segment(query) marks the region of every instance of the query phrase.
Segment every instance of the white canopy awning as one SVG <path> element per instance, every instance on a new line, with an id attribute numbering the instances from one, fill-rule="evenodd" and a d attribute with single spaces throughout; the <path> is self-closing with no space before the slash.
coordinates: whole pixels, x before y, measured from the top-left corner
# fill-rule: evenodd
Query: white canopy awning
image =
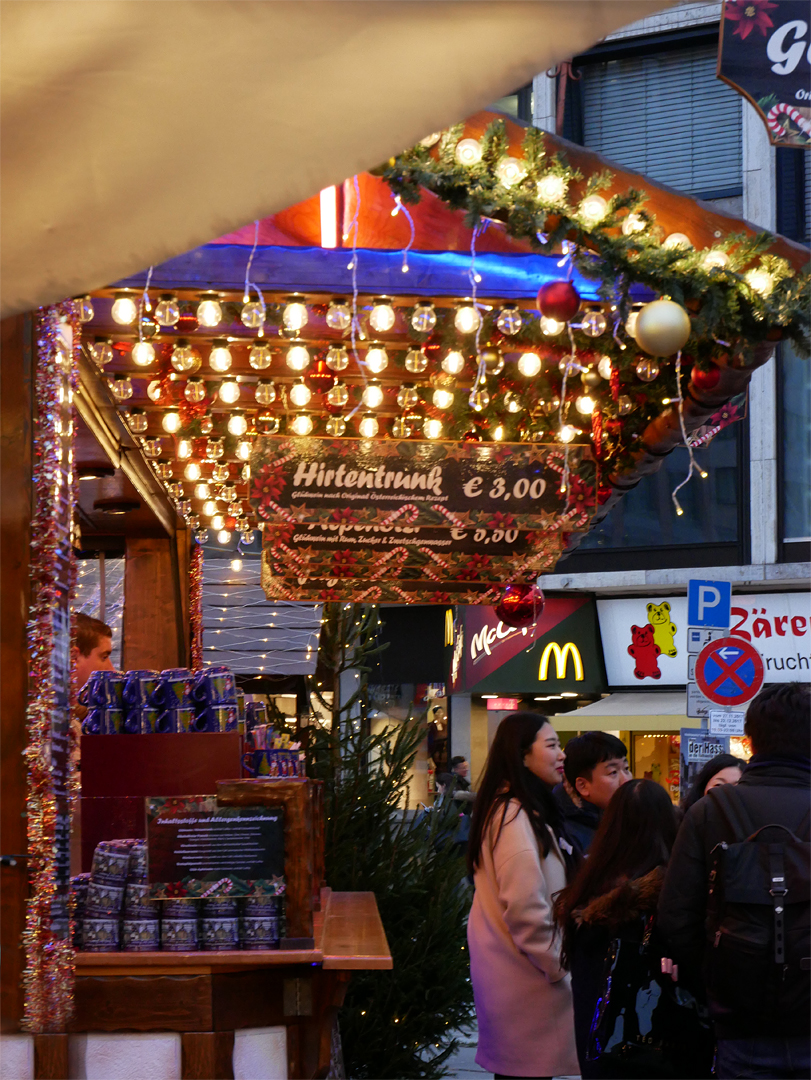
<path id="1" fill-rule="evenodd" d="M 178 255 L 257 219 L 271 215 L 382 161 L 433 132 L 461 120 L 623 26 L 669 6 L 674 0 L 552 0 L 480 2 L 329 0 L 164 0 L 160 4 L 135 0 L 5 0 L 0 4 L 2 100 L 2 315 L 8 315 L 98 288 Z"/>
<path id="2" fill-rule="evenodd" d="M 613 730 L 638 731 L 677 731 L 683 727 L 701 727 L 701 721 L 688 719 L 686 713 L 686 692 L 671 692 L 663 691 L 658 693 L 614 693 L 599 701 L 572 711 L 550 717 L 552 723 L 558 731 Z"/>

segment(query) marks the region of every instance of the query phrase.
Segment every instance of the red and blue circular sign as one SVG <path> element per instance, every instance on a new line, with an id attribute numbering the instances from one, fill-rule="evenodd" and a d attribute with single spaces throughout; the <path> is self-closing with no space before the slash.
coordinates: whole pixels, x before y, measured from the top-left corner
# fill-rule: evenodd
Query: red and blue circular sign
<path id="1" fill-rule="evenodd" d="M 736 637 L 726 637 L 708 643 L 702 650 L 696 661 L 695 676 L 697 685 L 706 698 L 718 705 L 735 706 L 749 702 L 761 689 L 764 679 L 764 665 L 759 652 L 746 640 Z"/>

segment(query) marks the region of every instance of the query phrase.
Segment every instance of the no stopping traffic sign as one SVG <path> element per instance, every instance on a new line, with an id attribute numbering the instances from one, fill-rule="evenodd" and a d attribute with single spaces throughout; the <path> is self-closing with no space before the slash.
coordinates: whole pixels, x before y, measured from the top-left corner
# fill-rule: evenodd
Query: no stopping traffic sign
<path id="1" fill-rule="evenodd" d="M 764 666 L 760 654 L 749 642 L 737 637 L 725 637 L 708 643 L 702 650 L 696 660 L 695 675 L 696 683 L 703 694 L 713 703 L 733 707 L 749 702 L 759 691 L 764 681 Z"/>

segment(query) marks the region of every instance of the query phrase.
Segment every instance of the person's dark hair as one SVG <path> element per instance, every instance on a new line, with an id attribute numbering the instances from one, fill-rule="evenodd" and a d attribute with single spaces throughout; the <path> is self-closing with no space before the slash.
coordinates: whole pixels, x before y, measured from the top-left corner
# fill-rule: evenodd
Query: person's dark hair
<path id="1" fill-rule="evenodd" d="M 100 637 L 112 638 L 113 633 L 112 628 L 103 622 L 80 611 L 76 616 L 76 633 L 75 642 L 80 654 L 86 657 L 98 646 Z"/>
<path id="2" fill-rule="evenodd" d="M 750 704 L 747 711 L 744 731 L 751 740 L 754 754 L 811 757 L 811 685 L 793 682 L 768 686 L 761 691 Z"/>
<path id="3" fill-rule="evenodd" d="M 532 773 L 524 764 L 525 756 L 532 746 L 539 731 L 549 722 L 546 716 L 538 713 L 518 712 L 504 717 L 498 727 L 488 755 L 472 814 L 467 854 L 468 866 L 471 875 L 478 864 L 486 830 L 492 817 L 501 809 L 501 819 L 496 841 L 503 825 L 508 803 L 514 798 L 528 815 L 544 856 L 548 855 L 550 848 L 548 825 L 558 832 L 560 827 L 559 813 L 550 787 Z"/>
<path id="4" fill-rule="evenodd" d="M 592 731 L 570 739 L 565 746 L 564 772 L 569 785 L 574 789 L 576 778 L 582 777 L 590 781 L 596 765 L 609 760 L 627 758 L 628 751 L 624 743 L 614 736 L 606 732 Z"/>
<path id="5" fill-rule="evenodd" d="M 451 786 L 455 783 L 456 777 L 449 773 L 444 772 L 436 775 L 435 781 L 437 786 L 441 786 L 447 790 Z"/>
<path id="6" fill-rule="evenodd" d="M 457 766 L 467 761 L 466 757 L 462 755 L 458 755 L 451 758 L 450 765 L 451 771 Z"/>
<path id="7" fill-rule="evenodd" d="M 638 878 L 667 863 L 678 831 L 678 814 L 665 790 L 652 780 L 634 779 L 621 786 L 612 797 L 604 813 L 589 850 L 589 854 L 572 883 L 560 893 L 555 905 L 556 918 L 563 929 L 563 953 L 568 956 L 573 927 L 572 914 L 576 909 L 614 888 L 624 880 Z"/>
<path id="8" fill-rule="evenodd" d="M 681 806 L 683 811 L 687 811 L 700 799 L 704 796 L 706 786 L 719 772 L 728 767 L 737 767 L 742 770 L 745 766 L 746 762 L 729 754 L 721 754 L 717 755 L 707 762 L 696 776 L 692 785 L 683 800 Z"/>

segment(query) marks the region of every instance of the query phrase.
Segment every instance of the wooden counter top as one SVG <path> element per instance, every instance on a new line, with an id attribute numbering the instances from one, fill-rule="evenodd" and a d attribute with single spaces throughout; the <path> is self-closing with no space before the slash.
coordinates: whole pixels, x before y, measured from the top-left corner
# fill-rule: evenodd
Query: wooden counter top
<path id="1" fill-rule="evenodd" d="M 252 969 L 301 964 L 316 964 L 332 970 L 385 970 L 393 968 L 392 959 L 374 896 L 372 892 L 335 893 L 326 888 L 322 893 L 322 910 L 314 914 L 315 949 L 204 952 L 142 952 L 76 953 L 76 977 L 159 975 L 208 975 Z"/>

